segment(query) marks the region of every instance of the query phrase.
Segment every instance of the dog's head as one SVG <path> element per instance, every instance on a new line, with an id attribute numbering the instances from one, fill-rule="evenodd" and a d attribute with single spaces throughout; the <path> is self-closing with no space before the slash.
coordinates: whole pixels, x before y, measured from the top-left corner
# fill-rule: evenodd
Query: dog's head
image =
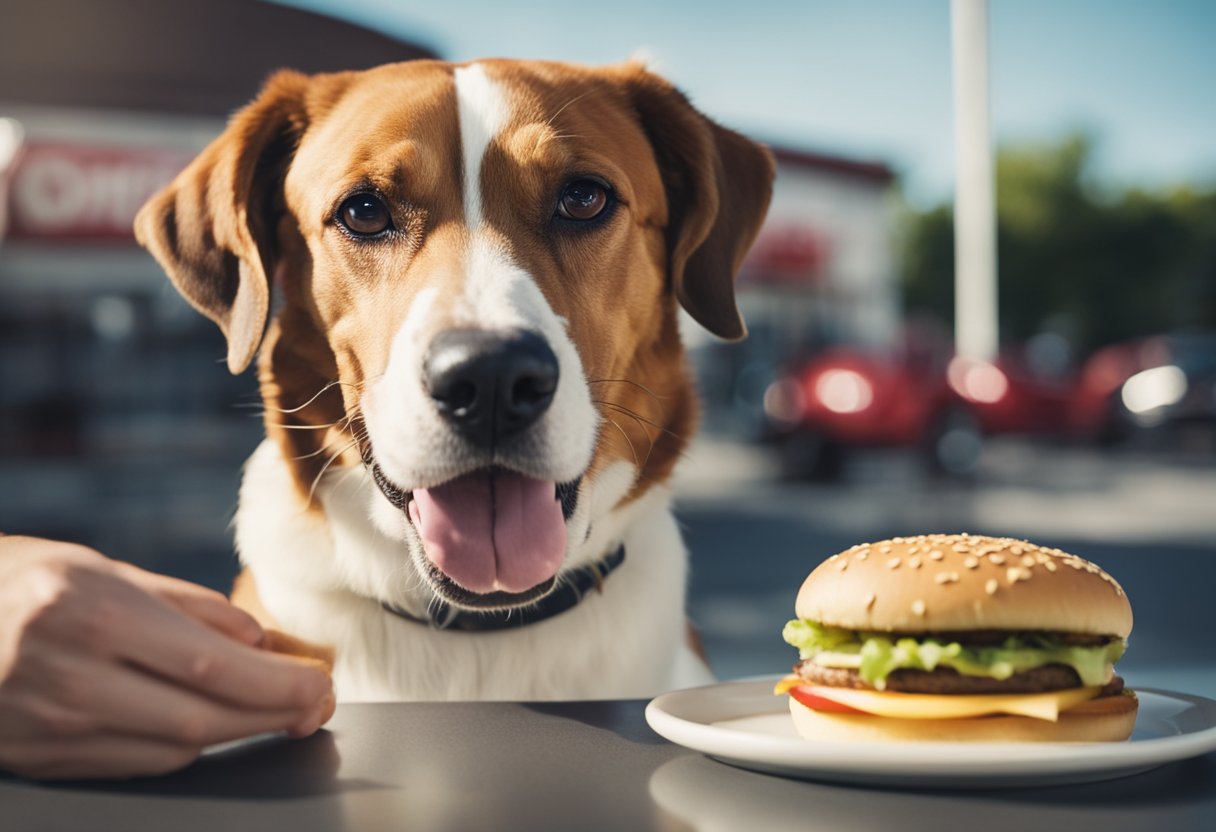
<path id="1" fill-rule="evenodd" d="M 596 523 L 667 477 L 696 417 L 677 325 L 677 302 L 714 334 L 733 339 L 745 334 L 734 300 L 734 276 L 767 210 L 774 167 L 767 151 L 698 114 L 677 90 L 635 64 L 598 69 L 534 62 L 488 61 L 464 65 L 418 62 L 332 75 L 277 74 L 213 144 L 139 214 L 136 232 L 189 301 L 225 331 L 230 370 L 244 370 L 257 351 L 269 432 L 291 463 L 302 501 L 317 510 L 316 483 L 336 470 L 366 470 L 371 514 L 382 534 L 398 539 L 432 592 L 459 606 L 478 607 L 525 604 L 548 591 L 561 568 L 603 553 L 582 551 Z M 271 284 L 282 299 L 271 316 Z"/>

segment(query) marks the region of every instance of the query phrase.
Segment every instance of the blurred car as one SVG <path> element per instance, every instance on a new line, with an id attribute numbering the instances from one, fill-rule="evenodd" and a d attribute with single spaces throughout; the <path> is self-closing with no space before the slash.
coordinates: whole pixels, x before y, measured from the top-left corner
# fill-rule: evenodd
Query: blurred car
<path id="1" fill-rule="evenodd" d="M 868 350 L 839 346 L 810 359 L 778 377 L 765 391 L 764 406 L 769 428 L 768 438 L 777 444 L 785 474 L 802 478 L 832 479 L 840 475 L 847 455 L 856 448 L 902 447 L 919 448 L 935 471 L 965 475 L 977 466 L 985 435 L 1016 433 L 1059 433 L 1068 430 L 1075 387 L 1067 380 L 1044 378 L 1011 354 L 994 363 L 905 352 Z"/>
<path id="2" fill-rule="evenodd" d="M 1139 432 L 1199 424 L 1216 429 L 1216 330 L 1194 330 L 1161 335 L 1110 345 L 1095 352 L 1082 368 L 1072 415 L 1074 430 L 1093 435 L 1108 444 L 1125 440 Z"/>

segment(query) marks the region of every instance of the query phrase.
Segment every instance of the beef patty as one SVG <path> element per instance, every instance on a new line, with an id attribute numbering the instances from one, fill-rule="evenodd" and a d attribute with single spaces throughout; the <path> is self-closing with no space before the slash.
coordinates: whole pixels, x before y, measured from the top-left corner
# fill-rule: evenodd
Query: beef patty
<path id="1" fill-rule="evenodd" d="M 932 671 L 900 669 L 891 672 L 888 676 L 885 690 L 905 693 L 952 694 L 1034 693 L 1080 687 L 1082 682 L 1073 667 L 1061 664 L 1050 664 L 1018 673 L 1005 680 L 960 674 L 952 668 L 940 667 Z M 873 686 L 861 679 L 858 671 L 854 669 L 823 667 L 808 659 L 794 666 L 794 670 L 807 684 L 868 690 L 874 690 Z M 1104 696 L 1118 693 L 1124 688 L 1121 677 L 1113 676 L 1100 695 Z"/>

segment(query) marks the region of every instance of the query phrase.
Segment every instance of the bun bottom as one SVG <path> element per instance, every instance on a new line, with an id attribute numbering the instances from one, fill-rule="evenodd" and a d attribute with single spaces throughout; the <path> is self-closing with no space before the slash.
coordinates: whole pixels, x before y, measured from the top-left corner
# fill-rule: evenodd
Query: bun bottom
<path id="1" fill-rule="evenodd" d="M 1110 742 L 1126 740 L 1132 734 L 1139 703 L 1133 696 L 1117 695 L 1093 700 L 1061 714 L 1056 722 L 1021 716 L 1005 715 L 951 719 L 903 719 L 864 714 L 846 714 L 814 711 L 789 696 L 789 708 L 798 734 L 806 739 L 819 741 L 870 742 L 910 741 L 943 742 Z"/>

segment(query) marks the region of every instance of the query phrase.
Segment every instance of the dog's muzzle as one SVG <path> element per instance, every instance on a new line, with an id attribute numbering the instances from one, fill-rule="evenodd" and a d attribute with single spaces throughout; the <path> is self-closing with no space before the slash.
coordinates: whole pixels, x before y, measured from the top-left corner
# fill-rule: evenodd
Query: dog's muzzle
<path id="1" fill-rule="evenodd" d="M 516 439 L 537 423 L 553 402 L 559 378 L 558 358 L 540 335 L 526 330 L 459 329 L 442 332 L 433 339 L 423 361 L 423 383 L 441 418 L 489 465 L 470 470 L 434 486 L 407 489 L 391 481 L 372 457 L 370 444 L 363 449 L 377 485 L 391 503 L 406 514 L 419 537 L 426 563 L 420 564 L 433 590 L 447 601 L 465 607 L 507 607 L 536 600 L 550 591 L 567 551 L 567 524 L 577 501 L 578 481 L 564 484 L 527 475 L 491 461 L 522 452 Z"/>

